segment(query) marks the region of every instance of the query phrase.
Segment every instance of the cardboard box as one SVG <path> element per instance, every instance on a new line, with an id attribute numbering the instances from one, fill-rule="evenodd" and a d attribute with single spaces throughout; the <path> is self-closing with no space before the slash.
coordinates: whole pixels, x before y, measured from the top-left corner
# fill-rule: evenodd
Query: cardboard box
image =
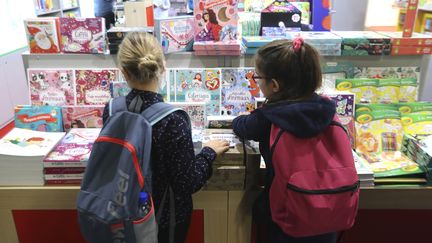
<path id="1" fill-rule="evenodd" d="M 154 22 L 153 3 L 151 0 L 142 0 L 144 1 L 135 2 L 131 2 L 129 1 L 124 3 L 125 22 L 125 26 L 128 27 L 143 27 L 154 26 Z"/>
<path id="2" fill-rule="evenodd" d="M 301 20 L 302 12 L 287 0 L 277 0 L 261 11 L 261 27 L 281 27 L 282 22 L 284 27 L 294 27 L 301 28 Z"/>
<path id="3" fill-rule="evenodd" d="M 432 46 L 392 46 L 391 53 L 391 55 L 397 56 L 400 55 L 417 55 L 432 54 Z"/>

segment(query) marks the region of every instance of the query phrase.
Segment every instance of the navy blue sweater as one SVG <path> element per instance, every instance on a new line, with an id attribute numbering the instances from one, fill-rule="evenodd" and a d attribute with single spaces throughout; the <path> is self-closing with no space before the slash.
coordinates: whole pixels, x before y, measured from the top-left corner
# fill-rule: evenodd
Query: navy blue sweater
<path id="1" fill-rule="evenodd" d="M 188 118 L 184 112 L 174 112 L 163 119 L 153 126 L 152 137 L 152 158 L 153 178 L 152 178 L 154 205 L 158 209 L 168 182 L 172 186 L 175 196 L 175 204 L 176 222 L 181 223 L 191 216 L 193 207 L 191 194 L 201 189 L 212 173 L 212 162 L 216 159 L 216 154 L 214 150 L 208 147 L 204 147 L 200 153 L 195 156 L 193 145 L 190 125 L 188 125 Z M 129 105 L 131 101 L 135 96 L 140 95 L 144 102 L 141 111 L 153 104 L 159 102 L 163 102 L 162 95 L 148 91 L 141 91 L 133 89 L 126 97 L 127 105 Z M 165 228 L 169 226 L 169 202 L 171 199 L 168 194 L 160 222 L 158 227 Z M 109 115 L 108 110 L 108 106 L 105 106 L 103 117 L 104 123 Z"/>
<path id="2" fill-rule="evenodd" d="M 316 136 L 330 124 L 335 114 L 335 104 L 330 100 L 317 95 L 314 95 L 311 99 L 299 102 L 280 102 L 276 104 L 269 104 L 255 110 L 250 115 L 243 115 L 238 117 L 233 120 L 233 129 L 236 135 L 242 138 L 259 142 L 260 152 L 264 159 L 266 164 L 266 169 L 271 167 L 271 156 L 269 140 L 270 136 L 271 124 L 274 123 L 282 129 L 287 131 L 298 137 L 307 138 Z M 273 178 L 273 172 L 269 169 L 267 171 L 266 189 L 269 187 Z"/>

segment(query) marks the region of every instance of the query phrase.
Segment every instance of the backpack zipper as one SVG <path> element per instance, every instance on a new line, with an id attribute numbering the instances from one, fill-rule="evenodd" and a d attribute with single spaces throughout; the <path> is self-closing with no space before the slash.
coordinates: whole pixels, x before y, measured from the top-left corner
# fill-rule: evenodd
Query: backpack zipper
<path id="1" fill-rule="evenodd" d="M 292 190 L 296 192 L 313 195 L 326 194 L 334 194 L 347 192 L 351 191 L 353 195 L 359 188 L 360 187 L 360 183 L 358 180 L 355 184 L 347 186 L 343 186 L 338 188 L 332 189 L 310 190 L 301 188 L 289 183 L 287 184 L 287 188 Z"/>

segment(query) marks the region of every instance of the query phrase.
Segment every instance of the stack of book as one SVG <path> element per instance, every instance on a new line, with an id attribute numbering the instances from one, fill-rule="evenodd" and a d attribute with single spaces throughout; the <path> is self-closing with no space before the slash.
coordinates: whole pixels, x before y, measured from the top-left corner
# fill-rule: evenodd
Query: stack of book
<path id="1" fill-rule="evenodd" d="M 127 33 L 132 32 L 144 32 L 153 33 L 153 28 L 151 27 L 112 27 L 107 31 L 108 47 L 110 54 L 117 54 L 119 46 L 126 35 Z"/>
<path id="2" fill-rule="evenodd" d="M 341 37 L 342 37 L 342 56 L 357 56 L 380 55 L 390 55 L 391 50 L 390 37 L 385 36 L 371 31 L 334 31 L 333 33 Z"/>
<path id="3" fill-rule="evenodd" d="M 242 45 L 244 49 L 244 53 L 248 55 L 252 55 L 256 53 L 258 49 L 259 48 L 275 40 L 282 39 L 281 37 L 274 37 L 256 36 L 244 36 L 242 39 Z"/>
<path id="4" fill-rule="evenodd" d="M 66 135 L 48 154 L 43 160 L 43 167 L 45 184 L 80 184 L 83 178 L 85 169 L 91 152 L 92 147 L 101 130 L 100 128 L 72 128 Z"/>
<path id="5" fill-rule="evenodd" d="M 341 50 L 342 38 L 330 32 L 326 32 L 322 31 L 323 32 L 288 32 L 289 39 L 293 39 L 298 36 L 303 38 L 305 42 L 315 47 L 319 51 L 322 56 L 341 56 Z"/>
<path id="6" fill-rule="evenodd" d="M 391 55 L 415 55 L 432 54 L 432 36 L 418 33 L 413 33 L 411 37 L 403 37 L 401 32 L 378 32 L 391 38 L 392 49 L 391 50 Z"/>
<path id="7" fill-rule="evenodd" d="M 65 133 L 61 132 L 41 132 L 18 128 L 14 128 L 4 137 L 0 141 L 0 185 L 44 185 L 43 174 L 43 169 L 42 162 L 45 155 L 64 137 Z"/>
<path id="8" fill-rule="evenodd" d="M 360 182 L 360 186 L 363 187 L 370 187 L 374 186 L 374 175 L 373 171 L 369 168 L 368 162 L 363 158 L 353 151 L 353 154 L 355 165 Z"/>
<path id="9" fill-rule="evenodd" d="M 421 166 L 426 172 L 427 177 L 429 184 L 432 180 L 432 135 L 425 136 L 421 135 L 409 135 L 405 134 L 403 138 L 401 150 L 404 154 Z"/>

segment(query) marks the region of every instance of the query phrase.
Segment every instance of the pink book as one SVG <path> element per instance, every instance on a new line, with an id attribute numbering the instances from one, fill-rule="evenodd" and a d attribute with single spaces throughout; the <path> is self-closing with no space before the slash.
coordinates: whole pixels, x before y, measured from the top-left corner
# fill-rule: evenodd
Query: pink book
<path id="1" fill-rule="evenodd" d="M 74 89 L 73 84 L 73 71 L 66 69 L 28 69 L 28 78 L 30 94 L 30 100 L 32 105 L 49 105 L 53 106 L 74 105 L 75 99 Z"/>
<path id="2" fill-rule="evenodd" d="M 76 105 L 104 105 L 111 99 L 110 83 L 119 79 L 119 69 L 94 69 L 92 70 L 75 70 L 75 76 L 76 84 L 75 82 L 76 92 Z"/>
<path id="3" fill-rule="evenodd" d="M 62 51 L 66 53 L 105 53 L 106 49 L 105 32 L 105 18 L 60 18 L 61 47 Z"/>
<path id="4" fill-rule="evenodd" d="M 45 162 L 57 162 L 55 161 L 64 162 L 76 162 L 80 161 L 87 162 L 94 142 L 98 136 L 101 129 L 95 128 L 87 128 L 83 129 L 73 129 L 67 133 L 65 137 L 52 149 L 44 159 L 44 167 L 50 167 L 45 165 Z"/>
<path id="5" fill-rule="evenodd" d="M 203 41 L 223 42 L 231 40 L 237 40 L 237 36 L 238 32 L 237 28 L 238 22 L 238 12 L 237 1 L 231 0 L 196 0 L 194 3 L 194 11 L 195 21 L 194 25 L 195 39 L 195 43 Z"/>
<path id="6" fill-rule="evenodd" d="M 72 128 L 101 128 L 103 125 L 102 118 L 104 106 L 87 106 L 85 107 L 71 106 L 69 107 L 62 107 L 63 122 L 65 131 L 69 131 Z"/>

